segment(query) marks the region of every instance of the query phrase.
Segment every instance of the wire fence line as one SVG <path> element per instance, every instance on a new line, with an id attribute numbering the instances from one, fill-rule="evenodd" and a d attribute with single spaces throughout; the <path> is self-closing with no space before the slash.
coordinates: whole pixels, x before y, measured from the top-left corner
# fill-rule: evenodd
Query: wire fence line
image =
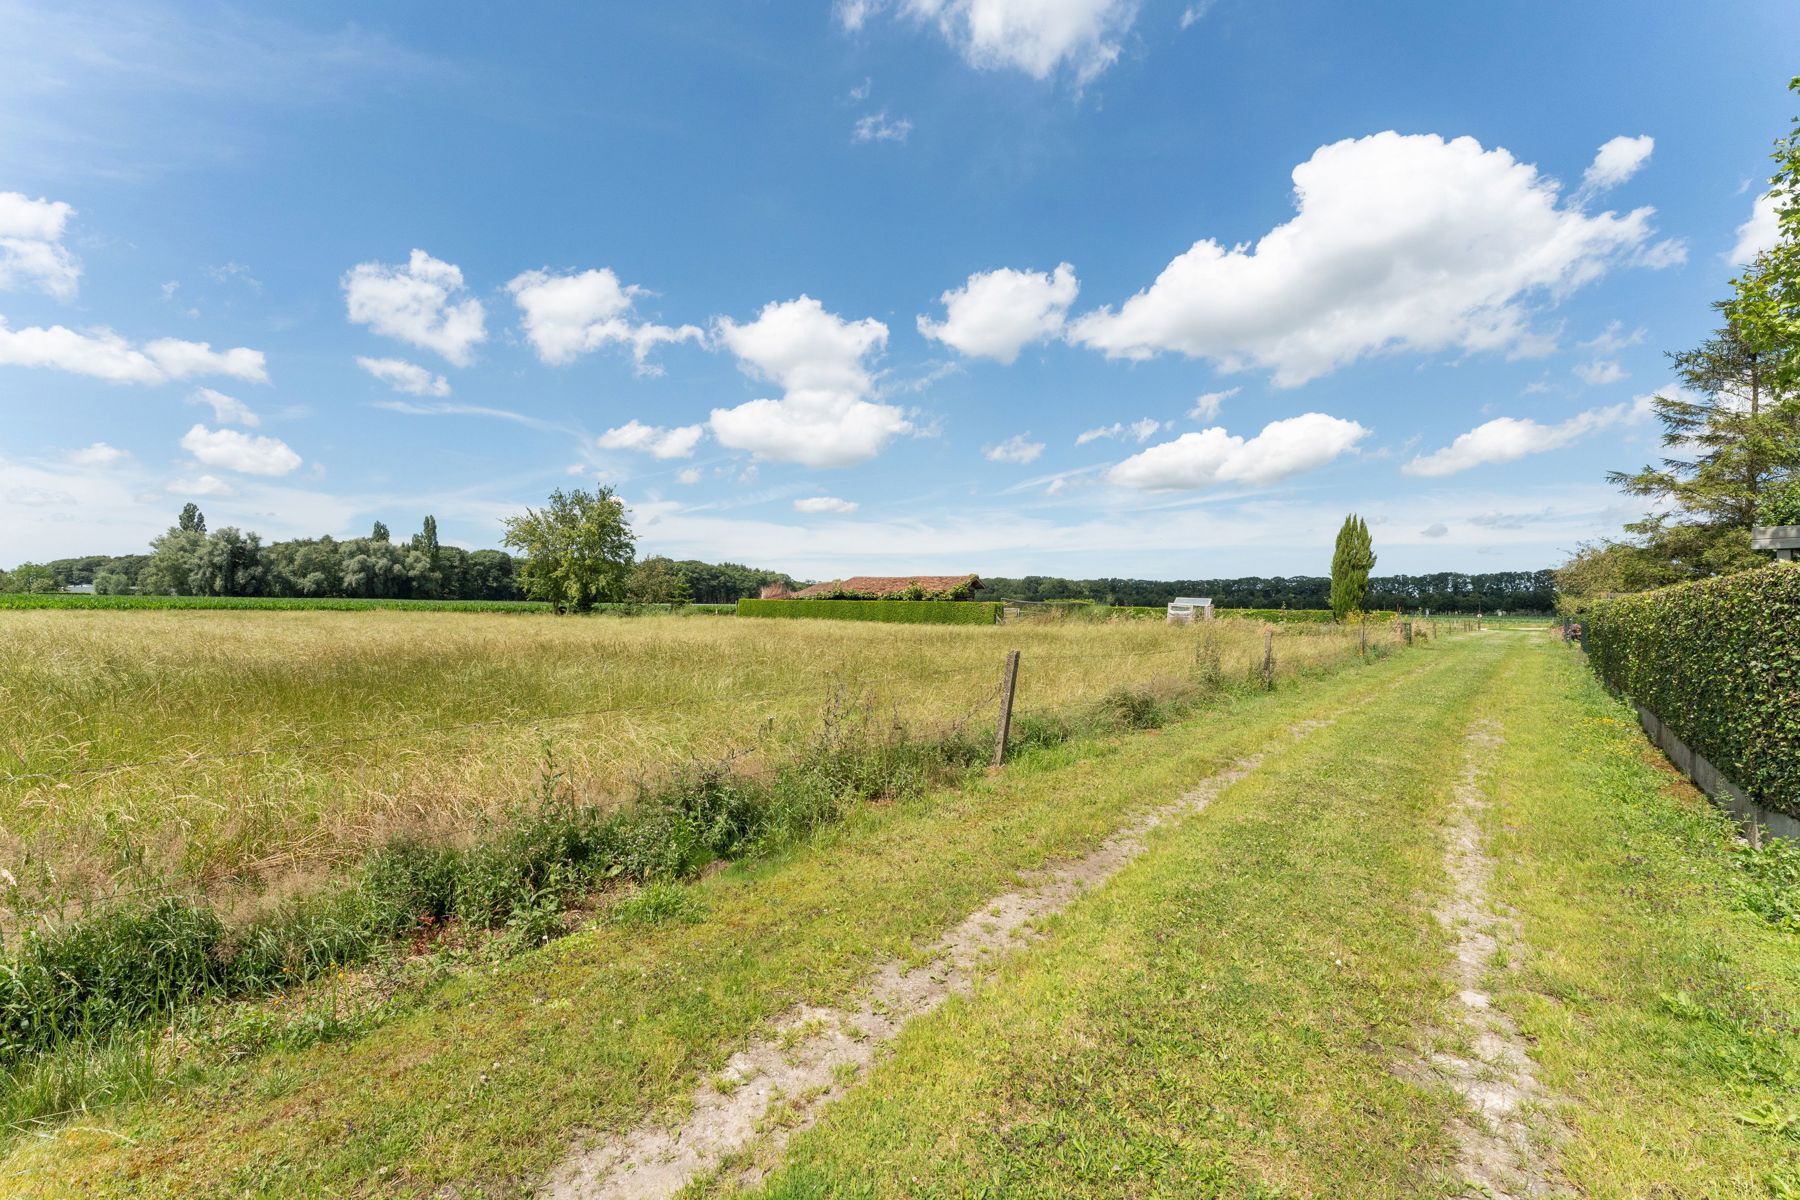
<path id="1" fill-rule="evenodd" d="M 0 773 L 0 784 L 85 779 L 160 766 L 192 765 L 289 754 L 304 754 L 388 741 L 489 728 L 526 728 L 591 717 L 659 712 L 702 707 L 705 702 L 690 698 L 661 702 L 603 706 L 539 715 L 510 715 L 404 728 L 326 739 L 244 749 L 186 753 L 42 771 Z M 1113 653 L 1032 655 L 1032 663 L 1132 659 L 1194 654 L 1192 648 L 1179 646 Z M 714 702 L 744 705 L 820 692 L 817 683 L 726 698 Z M 991 667 L 973 664 L 963 667 L 909 674 L 907 682 L 970 676 L 990 672 Z M 999 684 L 953 725 L 960 730 L 980 707 L 996 698 Z M 838 681 L 838 691 L 858 689 L 884 681 L 872 679 L 851 679 Z"/>

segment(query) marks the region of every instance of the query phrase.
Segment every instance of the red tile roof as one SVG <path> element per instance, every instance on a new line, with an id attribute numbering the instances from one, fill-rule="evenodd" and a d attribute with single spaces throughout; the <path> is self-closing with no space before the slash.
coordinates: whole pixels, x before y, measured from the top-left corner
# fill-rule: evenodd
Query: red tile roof
<path id="1" fill-rule="evenodd" d="M 973 574 L 950 576 L 902 576 L 896 577 L 858 576 L 815 584 L 794 593 L 796 599 L 827 597 L 843 593 L 880 597 L 903 593 L 915 586 L 928 594 L 947 592 L 966 585 L 972 590 L 980 590 L 980 580 Z"/>

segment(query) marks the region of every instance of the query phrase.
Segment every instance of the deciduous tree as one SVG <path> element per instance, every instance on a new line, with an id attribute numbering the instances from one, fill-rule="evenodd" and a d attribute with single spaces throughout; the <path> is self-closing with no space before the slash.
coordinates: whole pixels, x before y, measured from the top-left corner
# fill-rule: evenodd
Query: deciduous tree
<path id="1" fill-rule="evenodd" d="M 580 489 L 552 492 L 545 506 L 505 520 L 504 544 L 523 552 L 527 558 L 519 574 L 527 595 L 547 600 L 561 610 L 586 611 L 596 602 L 621 598 L 636 546 L 623 505 L 611 488 L 600 485 L 593 494 Z"/>

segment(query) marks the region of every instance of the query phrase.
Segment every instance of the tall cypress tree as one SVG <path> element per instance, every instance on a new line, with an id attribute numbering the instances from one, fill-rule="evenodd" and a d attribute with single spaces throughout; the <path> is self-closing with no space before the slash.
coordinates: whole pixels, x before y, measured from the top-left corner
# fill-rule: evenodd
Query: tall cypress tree
<path id="1" fill-rule="evenodd" d="M 1341 621 L 1360 609 L 1369 587 L 1369 577 L 1376 560 L 1372 550 L 1372 541 L 1366 523 L 1354 513 L 1345 519 L 1338 535 L 1332 563 L 1330 599 L 1335 618 Z"/>

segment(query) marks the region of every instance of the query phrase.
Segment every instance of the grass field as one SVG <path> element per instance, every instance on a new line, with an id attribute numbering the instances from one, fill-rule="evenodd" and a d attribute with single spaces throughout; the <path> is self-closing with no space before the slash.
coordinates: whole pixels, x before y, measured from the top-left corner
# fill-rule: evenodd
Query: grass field
<path id="1" fill-rule="evenodd" d="M 1002 773 L 853 813 L 806 842 L 678 888 L 652 889 L 552 946 L 376 989 L 354 982 L 269 1010 L 232 1038 L 196 1042 L 183 1067 L 138 1103 L 105 1108 L 12 1141 L 0 1162 L 0 1195 L 41 1198 L 350 1195 L 496 1197 L 538 1192 L 571 1149 L 648 1121 L 688 1120 L 695 1080 L 717 1079 L 734 1049 L 800 1011 L 858 1004 L 885 963 L 924 963 L 934 938 L 1050 864 L 1073 861 L 1207 776 L 1226 781 L 1203 811 L 1148 827 L 1135 861 L 1040 924 L 1036 938 L 980 967 L 973 988 L 907 1024 L 871 1071 L 839 1073 L 840 1102 L 800 1119 L 816 1096 L 785 1096 L 746 1147 L 690 1180 L 685 1196 L 754 1193 L 771 1197 L 1454 1197 L 1477 1194 L 1459 1176 L 1464 1101 L 1423 1063 L 1456 1027 L 1451 930 L 1438 920 L 1456 781 L 1472 765 L 1494 901 L 1513 923 L 1482 982 L 1528 1046 L 1545 1090 L 1527 1114 L 1557 1195 L 1785 1198 L 1800 1184 L 1794 1012 L 1800 1010 L 1800 938 L 1749 898 L 1754 867 L 1722 818 L 1650 753 L 1625 712 L 1553 638 L 1509 630 L 1453 639 L 1272 694 L 1245 692 L 1169 728 L 1028 751 Z"/>
<path id="2" fill-rule="evenodd" d="M 551 614 L 551 607 L 545 602 L 517 600 L 454 600 L 343 598 L 140 595 L 112 595 L 56 592 L 0 594 L 0 610 L 224 610 L 301 611 L 369 611 L 412 612 L 416 611 L 503 612 Z"/>
<path id="3" fill-rule="evenodd" d="M 226 596 L 125 595 L 56 592 L 50 593 L 0 593 L 0 611 L 49 609 L 78 610 L 201 610 L 510 613 L 552 615 L 554 611 L 548 602 L 528 600 L 398 599 L 329 597 L 248 597 Z M 695 603 L 681 605 L 604 603 L 595 605 L 592 613 L 638 615 L 669 612 L 678 615 L 724 615 L 734 613 L 735 605 Z"/>
<path id="4" fill-rule="evenodd" d="M 1005 650 L 1023 650 L 1017 710 L 1026 717 L 1093 702 L 1125 684 L 1241 687 L 1260 667 L 1261 630 L 1225 624 L 1199 631 L 1136 623 L 1078 627 L 952 628 L 828 622 L 748 622 L 660 617 L 531 621 L 486 614 L 246 611 L 32 611 L 0 613 L 0 690 L 9 718 L 0 742 L 0 860 L 15 881 L 13 904 L 87 899 L 145 879 L 260 892 L 290 888 L 399 836 L 454 839 L 532 802 L 550 781 L 582 802 L 621 798 L 683 766 L 731 759 L 743 771 L 778 762 L 819 736 L 825 722 L 927 729 L 962 719 L 991 725 Z M 1357 646 L 1346 631 L 1282 629 L 1275 638 L 1278 679 L 1350 660 Z"/>

